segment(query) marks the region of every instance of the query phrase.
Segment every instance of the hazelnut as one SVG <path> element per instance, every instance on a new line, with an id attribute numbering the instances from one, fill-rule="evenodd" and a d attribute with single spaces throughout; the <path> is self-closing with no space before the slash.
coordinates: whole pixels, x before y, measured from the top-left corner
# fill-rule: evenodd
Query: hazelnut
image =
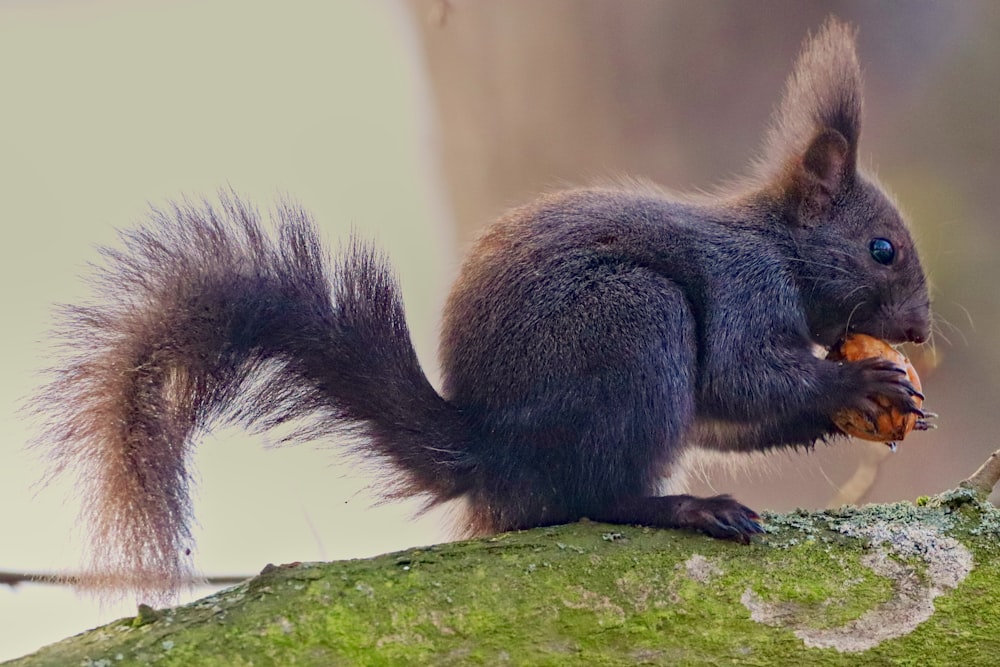
<path id="1" fill-rule="evenodd" d="M 904 414 L 884 396 L 873 396 L 872 398 L 881 408 L 874 422 L 860 411 L 848 409 L 842 410 L 833 415 L 834 424 L 846 434 L 871 441 L 892 442 L 902 440 L 918 423 L 918 414 Z M 918 392 L 922 389 L 918 375 L 909 360 L 901 353 L 882 340 L 863 334 L 849 334 L 832 348 L 827 358 L 831 360 L 855 361 L 868 358 L 877 357 L 890 360 L 906 370 L 909 381 Z M 920 397 L 913 397 L 917 407 L 921 407 L 922 401 Z"/>

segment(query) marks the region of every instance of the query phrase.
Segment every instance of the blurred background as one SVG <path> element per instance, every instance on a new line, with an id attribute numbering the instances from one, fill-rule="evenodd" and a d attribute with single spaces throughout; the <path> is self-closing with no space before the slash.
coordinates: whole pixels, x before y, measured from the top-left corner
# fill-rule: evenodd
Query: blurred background
<path id="1" fill-rule="evenodd" d="M 53 360 L 46 340 L 52 304 L 86 300 L 85 274 L 99 244 L 115 244 L 115 230 L 140 221 L 148 207 L 184 195 L 197 198 L 229 186 L 267 210 L 280 196 L 292 196 L 312 211 L 333 245 L 353 228 L 377 239 L 396 264 L 421 362 L 436 379 L 436 336 L 441 305 L 470 240 L 498 213 L 550 189 L 623 175 L 644 176 L 677 190 L 706 188 L 739 174 L 754 154 L 803 38 L 831 13 L 860 27 L 859 48 L 867 79 L 862 161 L 895 194 L 912 224 L 932 284 L 938 330 L 932 350 L 908 350 L 923 378 L 928 408 L 941 414 L 939 431 L 912 435 L 890 456 L 884 446 L 847 441 L 806 454 L 778 454 L 729 466 L 705 465 L 691 482 L 694 492 L 732 492 L 757 510 L 908 499 L 953 487 L 998 447 L 990 420 L 1000 379 L 1000 352 L 993 343 L 1000 316 L 997 214 L 1000 198 L 1000 5 L 990 0 L 943 3 L 777 1 L 737 2 L 554 0 L 350 0 L 271 3 L 101 0 L 19 2 L 0 2 L 0 222 L 0 289 L 5 307 L 0 386 L 0 500 L 4 508 L 0 571 L 72 571 L 81 560 L 82 535 L 76 523 L 71 479 L 38 489 L 43 466 L 25 447 L 35 428 L 17 409 L 39 382 L 37 371 Z M 224 429 L 208 437 L 196 451 L 197 564 L 206 573 L 253 573 L 268 563 L 358 557 L 448 539 L 447 510 L 413 519 L 414 504 L 373 507 L 364 472 L 337 459 L 335 446 L 269 449 L 267 440 Z M 25 585 L 0 588 L 0 660 L 134 611 L 133 603 L 103 608 L 62 588 Z"/>

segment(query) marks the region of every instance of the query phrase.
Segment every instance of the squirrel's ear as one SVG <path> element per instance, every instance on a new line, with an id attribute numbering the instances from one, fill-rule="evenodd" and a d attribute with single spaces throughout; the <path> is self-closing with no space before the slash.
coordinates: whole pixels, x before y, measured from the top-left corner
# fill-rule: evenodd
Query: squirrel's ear
<path id="1" fill-rule="evenodd" d="M 783 97 L 771 125 L 763 155 L 757 165 L 757 177 L 768 190 L 779 188 L 799 203 L 811 207 L 829 201 L 851 179 L 856 168 L 862 109 L 862 83 L 855 45 L 855 29 L 831 17 L 814 37 L 808 39 L 787 82 Z"/>
<path id="2" fill-rule="evenodd" d="M 821 217 L 828 211 L 830 204 L 848 185 L 854 174 L 854 167 L 852 149 L 847 140 L 837 131 L 830 128 L 821 131 L 814 137 L 790 175 L 790 182 L 786 184 L 786 194 L 796 208 L 800 219 L 807 223 Z"/>

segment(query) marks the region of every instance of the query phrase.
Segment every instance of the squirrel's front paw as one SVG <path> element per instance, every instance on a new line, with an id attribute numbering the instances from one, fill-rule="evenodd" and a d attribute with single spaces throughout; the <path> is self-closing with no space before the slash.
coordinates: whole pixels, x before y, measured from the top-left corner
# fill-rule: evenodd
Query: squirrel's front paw
<path id="1" fill-rule="evenodd" d="M 890 359 L 874 358 L 851 363 L 852 370 L 858 372 L 857 383 L 847 406 L 833 413 L 832 419 L 837 428 L 849 435 L 868 440 L 894 443 L 905 438 L 911 430 L 926 430 L 934 426 L 927 421 L 937 415 L 922 410 L 924 396 L 920 391 L 919 380 L 911 367 L 903 368 Z"/>
<path id="2" fill-rule="evenodd" d="M 849 334 L 843 338 L 831 349 L 827 358 L 838 363 L 841 373 L 842 388 L 847 390 L 841 396 L 842 402 L 840 409 L 856 410 L 868 416 L 874 416 L 888 408 L 894 408 L 904 415 L 912 414 L 922 418 L 927 416 L 919 409 L 925 397 L 921 392 L 920 380 L 913 366 L 903 354 L 883 341 L 864 334 Z"/>
<path id="3" fill-rule="evenodd" d="M 878 399 L 883 398 L 903 414 L 915 414 L 921 418 L 925 416 L 916 399 L 923 401 L 924 396 L 909 379 L 907 369 L 890 360 L 879 358 L 870 358 L 850 363 L 857 376 L 857 391 L 853 401 L 847 407 L 858 410 L 873 417 L 884 409 Z"/>

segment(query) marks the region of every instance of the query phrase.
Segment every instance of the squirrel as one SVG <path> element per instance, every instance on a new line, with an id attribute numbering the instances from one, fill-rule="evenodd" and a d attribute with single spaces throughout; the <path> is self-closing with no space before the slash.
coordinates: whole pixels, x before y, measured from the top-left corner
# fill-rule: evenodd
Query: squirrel
<path id="1" fill-rule="evenodd" d="M 82 521 L 92 537 L 90 581 L 99 588 L 148 594 L 176 591 L 189 574 L 191 504 L 186 459 L 198 435 L 221 421 L 261 430 L 292 421 L 295 441 L 347 433 L 350 452 L 378 460 L 385 497 L 424 496 L 429 506 L 459 498 L 465 500 L 464 534 L 479 535 L 580 520 L 695 530 L 744 543 L 763 530 L 757 513 L 728 496 L 658 495 L 660 480 L 692 448 L 742 453 L 805 446 L 841 437 L 830 416 L 845 408 L 875 415 L 877 395 L 927 425 L 903 370 L 887 360 L 830 361 L 814 353 L 852 331 L 890 341 L 922 343 L 930 336 L 930 302 L 925 275 L 906 223 L 877 182 L 857 167 L 863 91 L 853 28 L 831 17 L 803 47 L 769 130 L 762 155 L 741 182 L 709 195 L 679 196 L 640 181 L 557 192 L 510 211 L 489 227 L 474 245 L 447 300 L 440 345 L 443 383 L 440 394 L 425 377 L 411 343 L 397 282 L 384 255 L 356 235 L 331 259 L 306 211 L 284 202 L 271 234 L 252 205 L 224 192 L 220 204 L 179 203 L 153 211 L 146 225 L 122 233 L 122 248 L 108 249 L 93 302 L 65 308 L 60 336 L 68 350 L 34 403 L 45 418 L 43 442 L 55 473 L 78 474 Z"/>

